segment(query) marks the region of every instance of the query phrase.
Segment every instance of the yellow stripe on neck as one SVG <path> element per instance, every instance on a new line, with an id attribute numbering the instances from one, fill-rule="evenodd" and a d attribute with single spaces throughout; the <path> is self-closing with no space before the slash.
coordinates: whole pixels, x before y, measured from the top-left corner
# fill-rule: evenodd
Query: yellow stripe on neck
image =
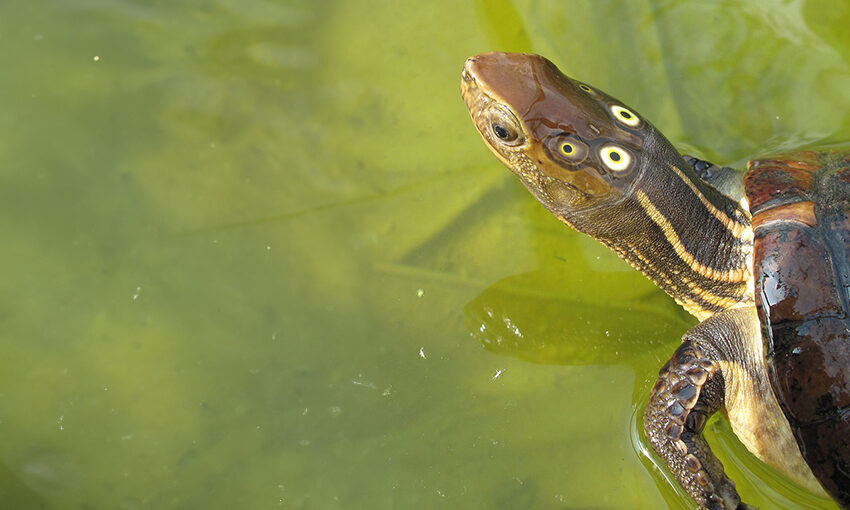
<path id="1" fill-rule="evenodd" d="M 747 243 L 753 243 L 753 231 L 750 225 L 744 224 L 736 220 L 714 206 L 702 193 L 696 186 L 679 168 L 670 163 L 671 170 L 684 181 L 684 182 L 693 192 L 710 213 L 727 228 L 734 237 Z"/>
<path id="2" fill-rule="evenodd" d="M 696 260 L 694 256 L 686 250 L 674 228 L 668 220 L 652 203 L 645 193 L 641 190 L 636 190 L 636 195 L 641 206 L 649 217 L 660 229 L 678 257 L 698 274 L 706 278 L 721 282 L 740 282 L 747 281 L 749 276 L 744 268 L 736 268 L 728 270 L 720 270 L 703 264 Z"/>
<path id="3" fill-rule="evenodd" d="M 700 304 L 685 292 L 676 292 L 676 286 L 670 277 L 661 272 L 654 273 L 647 272 L 646 268 L 650 268 L 654 267 L 650 260 L 643 255 L 634 245 L 623 249 L 615 248 L 619 255 L 627 261 L 634 267 L 642 272 L 656 284 L 661 288 L 666 290 L 671 297 L 689 313 L 701 321 L 707 318 L 718 311 L 714 310 Z M 691 291 L 696 295 L 700 295 L 694 283 L 680 276 L 680 281 L 686 283 Z M 640 261 L 640 265 L 635 261 Z"/>

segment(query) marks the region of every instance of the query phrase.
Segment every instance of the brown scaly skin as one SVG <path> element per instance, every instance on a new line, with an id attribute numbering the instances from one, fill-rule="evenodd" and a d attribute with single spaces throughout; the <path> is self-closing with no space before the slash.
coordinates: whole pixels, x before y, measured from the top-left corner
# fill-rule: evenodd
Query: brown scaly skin
<path id="1" fill-rule="evenodd" d="M 800 452 L 789 425 L 770 386 L 753 294 L 753 232 L 749 210 L 740 202 L 742 188 L 733 171 L 681 156 L 650 123 L 605 93 L 562 75 L 550 61 L 536 55 L 489 53 L 468 59 L 463 72 L 462 93 L 473 121 L 488 147 L 557 218 L 605 244 L 642 272 L 702 322 L 685 335 L 682 344 L 660 373 L 644 415 L 645 432 L 652 446 L 682 486 L 701 508 L 746 508 L 701 434 L 707 417 L 723 407 L 736 434 L 752 453 L 800 484 L 818 492 L 819 487 Z"/>
<path id="2" fill-rule="evenodd" d="M 659 372 L 659 378 L 652 390 L 652 396 L 645 411 L 644 428 L 653 448 L 662 457 L 679 483 L 702 507 L 715 509 L 732 508 L 747 508 L 740 501 L 733 482 L 725 475 L 722 464 L 712 453 L 701 433 L 708 418 L 723 407 L 725 388 L 722 369 L 717 360 L 728 360 L 735 356 L 736 345 L 741 344 L 737 334 L 751 321 L 745 309 L 733 309 L 712 316 L 688 332 L 683 338 L 683 343 Z"/>

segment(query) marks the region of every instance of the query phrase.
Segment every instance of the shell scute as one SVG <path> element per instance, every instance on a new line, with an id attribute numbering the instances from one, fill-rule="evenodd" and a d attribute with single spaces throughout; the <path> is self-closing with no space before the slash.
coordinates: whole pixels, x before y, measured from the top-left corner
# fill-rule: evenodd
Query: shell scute
<path id="1" fill-rule="evenodd" d="M 757 234 L 754 255 L 760 266 L 756 283 L 757 299 L 763 303 L 761 321 L 775 326 L 788 321 L 800 321 L 817 314 L 840 314 L 844 308 L 836 290 L 836 280 L 832 272 L 829 254 L 820 239 L 807 227 L 797 228 L 768 229 Z"/>
<path id="2" fill-rule="evenodd" d="M 813 182 L 813 172 L 806 168 L 794 168 L 784 167 L 777 162 L 773 161 L 750 166 L 751 170 L 745 177 L 745 185 L 751 210 L 755 214 L 777 203 L 781 204 L 809 199 Z"/>
<path id="3" fill-rule="evenodd" d="M 745 190 L 753 213 L 755 300 L 765 342 L 771 385 L 806 460 L 825 489 L 842 504 L 850 504 L 850 306 L 847 299 L 850 286 L 850 152 L 807 152 L 751 162 L 745 182 Z"/>
<path id="4" fill-rule="evenodd" d="M 801 424 L 830 418 L 846 409 L 850 410 L 850 373 L 845 364 L 850 358 L 850 344 L 848 340 L 848 324 L 845 319 L 825 318 L 806 322 L 797 327 L 777 328 L 772 332 L 774 348 L 772 364 L 774 372 L 773 377 L 777 383 L 776 389 L 778 398 L 785 403 L 792 419 Z"/>
<path id="5" fill-rule="evenodd" d="M 850 461 L 847 453 L 850 449 L 850 437 L 847 433 L 850 428 L 850 411 L 846 411 L 835 419 L 823 422 L 818 422 L 799 427 L 795 432 L 799 442 L 805 445 L 806 449 L 804 454 L 814 474 L 834 498 L 846 505 L 850 500 L 850 487 L 847 483 L 847 478 L 850 471 Z"/>

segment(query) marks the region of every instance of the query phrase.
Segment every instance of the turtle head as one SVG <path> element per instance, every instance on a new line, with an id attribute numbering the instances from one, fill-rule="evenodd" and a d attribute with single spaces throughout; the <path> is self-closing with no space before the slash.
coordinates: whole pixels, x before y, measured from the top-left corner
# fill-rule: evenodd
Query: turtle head
<path id="1" fill-rule="evenodd" d="M 684 161 L 669 141 L 640 115 L 606 93 L 564 75 L 547 59 L 531 54 L 488 53 L 467 59 L 462 76 L 462 94 L 474 123 L 489 148 L 554 215 L 572 227 L 599 240 L 649 277 L 700 320 L 739 303 L 752 302 L 752 230 L 747 210 L 700 178 L 693 167 Z"/>
<path id="2" fill-rule="evenodd" d="M 585 220 L 592 210 L 618 204 L 631 195 L 642 179 L 652 168 L 666 167 L 665 161 L 683 164 L 677 151 L 656 129 L 635 112 L 604 92 L 563 75 L 552 62 L 538 55 L 494 52 L 471 57 L 466 61 L 462 75 L 462 94 L 474 123 L 489 148 L 549 210 L 569 223 L 580 213 Z"/>

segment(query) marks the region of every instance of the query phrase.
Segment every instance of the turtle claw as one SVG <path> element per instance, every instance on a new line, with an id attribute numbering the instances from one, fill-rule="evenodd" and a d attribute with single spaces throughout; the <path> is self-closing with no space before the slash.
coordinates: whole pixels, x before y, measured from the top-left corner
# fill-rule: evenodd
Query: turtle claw
<path id="1" fill-rule="evenodd" d="M 711 361 L 713 357 L 704 351 L 698 341 L 686 338 L 660 372 L 658 380 L 653 388 L 644 416 L 644 425 L 647 436 L 652 446 L 665 462 L 687 493 L 703 508 L 723 510 L 743 508 L 733 482 L 725 475 L 722 464 L 713 454 L 702 436 L 702 431 L 707 418 L 719 409 L 722 404 L 724 382 L 717 364 Z"/>

